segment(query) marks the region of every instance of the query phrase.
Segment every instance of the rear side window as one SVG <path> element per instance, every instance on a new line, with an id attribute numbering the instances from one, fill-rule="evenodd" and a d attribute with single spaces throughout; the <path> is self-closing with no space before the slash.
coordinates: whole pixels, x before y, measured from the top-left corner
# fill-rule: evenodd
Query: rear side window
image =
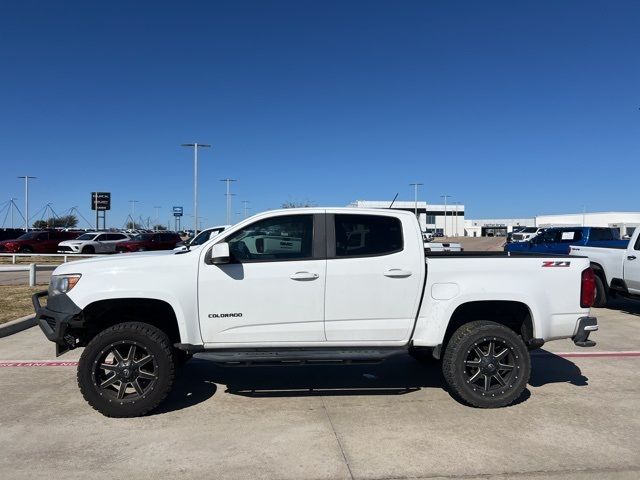
<path id="1" fill-rule="evenodd" d="M 577 229 L 575 230 L 567 230 L 559 232 L 558 239 L 557 241 L 564 243 L 570 243 L 582 240 L 582 230 Z"/>
<path id="2" fill-rule="evenodd" d="M 592 229 L 590 233 L 590 240 L 595 241 L 602 241 L 615 240 L 615 238 L 612 230 L 607 228 L 608 229 Z"/>
<path id="3" fill-rule="evenodd" d="M 634 248 L 634 250 L 639 251 L 640 251 L 640 235 L 639 235 L 636 241 Z"/>
<path id="4" fill-rule="evenodd" d="M 375 256 L 389 254 L 401 251 L 403 247 L 402 225 L 398 218 L 386 216 L 335 214 L 335 257 Z"/>

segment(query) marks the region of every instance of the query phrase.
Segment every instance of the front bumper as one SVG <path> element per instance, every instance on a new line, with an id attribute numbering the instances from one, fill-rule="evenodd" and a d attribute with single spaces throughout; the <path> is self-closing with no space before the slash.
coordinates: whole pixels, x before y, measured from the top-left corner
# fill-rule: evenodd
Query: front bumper
<path id="1" fill-rule="evenodd" d="M 592 347 L 596 345 L 596 342 L 588 339 L 590 332 L 598 330 L 597 318 L 593 317 L 581 317 L 578 321 L 575 333 L 572 339 L 575 345 L 581 347 Z"/>
<path id="2" fill-rule="evenodd" d="M 56 356 L 59 356 L 76 347 L 77 338 L 69 332 L 75 328 L 82 327 L 84 322 L 81 315 L 82 311 L 66 294 L 60 294 L 49 298 L 46 307 L 41 306 L 40 299 L 48 295 L 48 291 L 41 291 L 32 295 L 32 302 L 35 310 L 37 323 L 47 338 L 56 344 Z"/>

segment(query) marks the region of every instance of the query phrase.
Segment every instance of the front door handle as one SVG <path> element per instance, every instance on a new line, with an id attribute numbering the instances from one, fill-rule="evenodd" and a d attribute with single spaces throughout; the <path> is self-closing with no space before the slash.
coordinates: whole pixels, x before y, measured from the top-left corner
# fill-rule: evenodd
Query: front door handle
<path id="1" fill-rule="evenodd" d="M 295 273 L 290 276 L 291 279 L 301 281 L 305 281 L 314 280 L 320 277 L 317 273 L 313 273 L 305 271 L 301 271 Z"/>
<path id="2" fill-rule="evenodd" d="M 635 260 L 636 258 L 636 256 L 632 255 L 627 256 L 627 259 L 630 260 Z"/>
<path id="3" fill-rule="evenodd" d="M 395 269 L 390 269 L 385 272 L 384 275 L 388 277 L 395 278 L 404 278 L 408 277 L 412 275 L 411 271 L 394 268 Z"/>

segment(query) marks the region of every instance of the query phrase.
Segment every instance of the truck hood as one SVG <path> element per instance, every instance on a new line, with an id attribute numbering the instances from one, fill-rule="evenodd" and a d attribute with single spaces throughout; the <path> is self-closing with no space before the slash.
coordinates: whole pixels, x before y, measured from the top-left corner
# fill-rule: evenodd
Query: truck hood
<path id="1" fill-rule="evenodd" d="M 63 264 L 57 267 L 52 274 L 54 275 L 89 272 L 98 270 L 102 271 L 109 270 L 120 271 L 130 269 L 139 269 L 151 264 L 157 265 L 165 262 L 168 264 L 173 260 L 169 257 L 174 257 L 183 253 L 165 250 L 155 251 L 119 254 L 102 257 L 94 257 L 87 259 L 74 261 Z M 188 256 L 188 253 L 183 254 Z"/>

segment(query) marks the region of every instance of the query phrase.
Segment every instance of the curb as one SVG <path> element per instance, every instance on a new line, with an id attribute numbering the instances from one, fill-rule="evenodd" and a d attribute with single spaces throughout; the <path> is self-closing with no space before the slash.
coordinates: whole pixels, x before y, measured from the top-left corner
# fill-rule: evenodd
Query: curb
<path id="1" fill-rule="evenodd" d="M 14 334 L 32 327 L 37 324 L 35 317 L 35 315 L 31 314 L 3 324 L 0 324 L 0 338 L 8 336 Z"/>

